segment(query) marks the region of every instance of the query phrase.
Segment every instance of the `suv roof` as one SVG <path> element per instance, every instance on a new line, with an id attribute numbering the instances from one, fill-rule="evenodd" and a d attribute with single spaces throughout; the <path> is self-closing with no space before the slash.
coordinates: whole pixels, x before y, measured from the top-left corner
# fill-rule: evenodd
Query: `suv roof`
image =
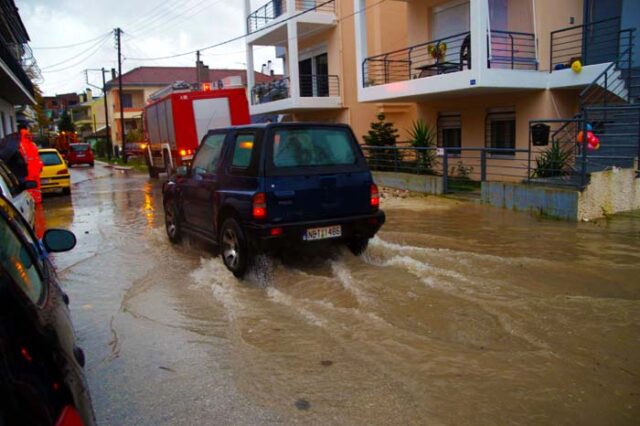
<path id="1" fill-rule="evenodd" d="M 348 129 L 350 128 L 348 125 L 340 123 L 312 122 L 281 122 L 277 123 L 258 123 L 243 125 L 232 126 L 228 126 L 223 128 L 216 129 L 215 131 L 222 130 L 252 129 L 258 129 L 279 128 L 307 126 L 310 127 L 339 127 Z M 210 133 L 214 130 L 209 130 Z"/>

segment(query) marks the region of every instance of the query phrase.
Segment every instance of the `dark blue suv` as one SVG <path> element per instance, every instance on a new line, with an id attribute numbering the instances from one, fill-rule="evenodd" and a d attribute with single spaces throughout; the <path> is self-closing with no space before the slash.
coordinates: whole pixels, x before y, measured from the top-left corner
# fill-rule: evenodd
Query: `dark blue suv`
<path id="1" fill-rule="evenodd" d="M 226 267 L 238 277 L 242 277 L 255 254 L 275 252 L 301 245 L 310 245 L 324 242 L 345 243 L 356 256 L 366 249 L 367 243 L 383 225 L 386 216 L 379 208 L 379 194 L 361 150 L 351 129 L 347 125 L 304 123 L 273 123 L 212 130 L 204 137 L 190 167 L 180 167 L 163 187 L 163 198 L 167 234 L 172 242 L 179 242 L 183 233 L 194 234 L 219 246 Z"/>

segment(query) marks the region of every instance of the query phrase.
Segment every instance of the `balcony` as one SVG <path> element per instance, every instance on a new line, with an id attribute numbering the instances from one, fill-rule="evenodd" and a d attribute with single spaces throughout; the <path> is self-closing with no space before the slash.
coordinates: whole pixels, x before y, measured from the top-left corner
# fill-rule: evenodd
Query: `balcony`
<path id="1" fill-rule="evenodd" d="M 8 101 L 17 105 L 35 103 L 34 97 L 34 90 L 32 82 L 23 68 L 19 60 L 5 43 L 0 40 L 0 84 L 4 89 L 2 95 Z"/>
<path id="2" fill-rule="evenodd" d="M 299 96 L 292 96 L 291 78 L 287 77 L 271 82 L 258 84 L 253 87 L 251 93 L 251 114 L 264 114 L 342 108 L 340 92 L 339 77 L 335 75 L 299 75 Z"/>
<path id="3" fill-rule="evenodd" d="M 301 28 L 300 34 L 315 33 L 336 24 L 335 0 L 272 0 L 253 12 L 247 18 L 247 43 L 257 45 L 281 45 L 288 39 L 286 25 L 288 20 L 294 20 Z"/>

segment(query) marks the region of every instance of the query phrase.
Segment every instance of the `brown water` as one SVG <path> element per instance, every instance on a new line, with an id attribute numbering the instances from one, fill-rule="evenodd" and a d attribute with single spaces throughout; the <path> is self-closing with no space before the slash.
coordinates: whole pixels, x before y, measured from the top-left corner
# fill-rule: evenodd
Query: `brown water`
<path id="1" fill-rule="evenodd" d="M 206 248 L 192 241 L 173 247 L 164 236 L 158 186 L 139 176 L 113 175 L 78 183 L 71 207 L 59 199 L 48 200 L 48 222 L 68 224 L 80 237 L 79 253 L 56 259 L 75 305 L 76 324 L 89 354 L 88 370 L 99 419 L 106 424 L 225 424 L 569 424 L 637 424 L 640 409 L 640 214 L 619 215 L 613 219 L 581 224 L 541 220 L 503 210 L 435 198 L 384 201 L 388 222 L 361 259 L 343 251 L 289 255 L 282 259 L 261 258 L 259 267 L 246 282 L 238 282 Z M 88 290 L 85 281 L 97 280 Z M 86 176 L 76 170 L 73 179 Z"/>

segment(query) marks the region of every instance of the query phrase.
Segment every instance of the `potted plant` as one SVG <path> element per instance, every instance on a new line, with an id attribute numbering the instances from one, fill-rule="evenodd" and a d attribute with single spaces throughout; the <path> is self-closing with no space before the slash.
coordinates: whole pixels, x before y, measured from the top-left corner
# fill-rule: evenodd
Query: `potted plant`
<path id="1" fill-rule="evenodd" d="M 432 58 L 438 62 L 444 59 L 446 55 L 447 49 L 447 44 L 443 42 L 439 42 L 439 43 L 427 45 L 427 49 L 428 53 Z"/>

